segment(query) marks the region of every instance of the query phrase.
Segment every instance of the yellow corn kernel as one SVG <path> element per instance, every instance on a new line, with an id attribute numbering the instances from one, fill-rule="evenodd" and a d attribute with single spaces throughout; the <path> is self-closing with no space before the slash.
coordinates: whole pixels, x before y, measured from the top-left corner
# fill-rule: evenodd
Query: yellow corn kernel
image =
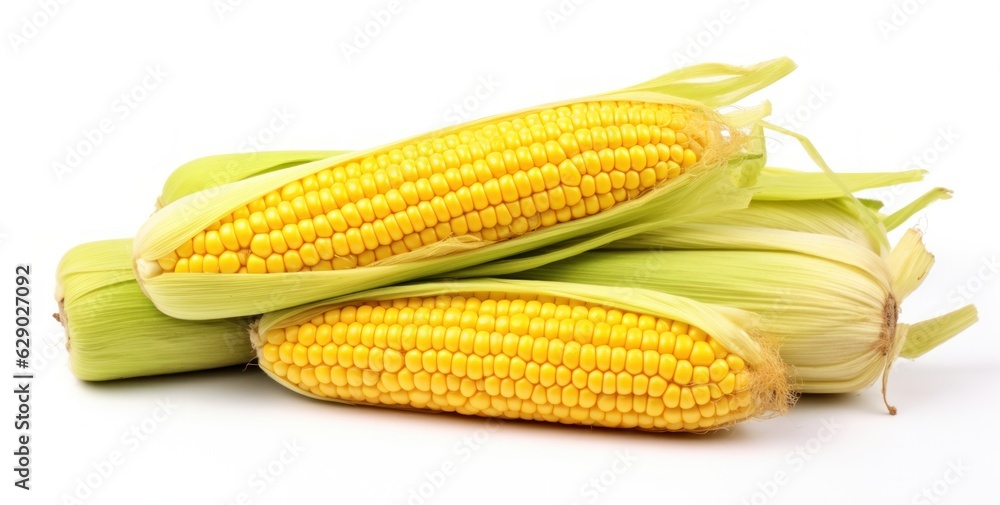
<path id="1" fill-rule="evenodd" d="M 701 160 L 710 140 L 716 137 L 689 119 L 698 113 L 681 106 L 641 102 L 574 102 L 565 107 L 527 112 L 457 130 L 434 133 L 417 140 L 390 145 L 365 158 L 327 167 L 259 195 L 248 195 L 250 203 L 227 214 L 157 261 L 163 272 L 180 273 L 212 272 L 216 260 L 221 273 L 297 272 L 330 261 L 333 269 L 354 268 L 454 236 L 474 234 L 489 241 L 515 237 L 531 230 L 595 214 L 676 176 Z M 222 261 L 223 252 L 248 250 L 267 263 L 247 258 L 234 270 L 231 255 Z M 190 259 L 181 269 L 176 258 L 186 258 L 201 255 L 201 268 L 192 268 Z M 293 252 L 279 269 L 274 254 L 283 255 Z M 338 256 L 352 259 L 333 259 L 331 245 Z"/>
<path id="2" fill-rule="evenodd" d="M 257 354 L 264 370 L 321 398 L 513 418 L 540 419 L 576 424 L 653 429 L 705 429 L 728 424 L 750 415 L 749 377 L 745 363 L 735 353 L 718 358 L 723 347 L 702 331 L 679 322 L 552 297 L 488 292 L 354 303 L 329 309 L 300 324 L 269 330 Z"/>

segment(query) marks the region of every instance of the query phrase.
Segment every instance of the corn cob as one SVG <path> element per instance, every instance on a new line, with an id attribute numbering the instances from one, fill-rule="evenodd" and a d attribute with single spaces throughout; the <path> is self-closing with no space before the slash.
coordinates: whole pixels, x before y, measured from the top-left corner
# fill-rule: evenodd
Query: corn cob
<path id="1" fill-rule="evenodd" d="M 737 176 L 751 179 L 764 161 L 760 143 L 742 132 L 768 111 L 766 107 L 722 117 L 708 106 L 662 93 L 681 85 L 670 74 L 627 90 L 474 122 L 372 150 L 341 155 L 275 172 L 186 197 L 153 215 L 136 238 L 134 265 L 143 290 L 166 314 L 195 319 L 259 312 L 468 266 L 548 245 L 582 234 L 595 233 L 653 217 L 676 221 L 687 218 L 695 207 L 682 193 L 702 192 L 722 197 L 696 206 L 703 213 L 744 206 L 748 198 L 728 185 L 730 164 Z M 731 86 L 730 96 L 741 96 L 776 79 L 792 68 L 787 59 L 760 65 Z M 260 302 L 262 289 L 284 291 L 284 295 Z M 231 294 L 225 301 L 214 295 L 220 290 Z M 219 276 L 194 275 L 202 273 L 226 273 Z"/>
<path id="2" fill-rule="evenodd" d="M 472 415 L 651 430 L 707 431 L 762 414 L 784 411 L 789 399 L 782 367 L 773 351 L 752 330 L 753 316 L 651 291 L 635 290 L 628 299 L 613 301 L 594 288 L 578 284 L 480 279 L 390 287 L 264 316 L 252 338 L 262 369 L 288 388 L 314 398 L 343 402 L 451 412 Z"/>

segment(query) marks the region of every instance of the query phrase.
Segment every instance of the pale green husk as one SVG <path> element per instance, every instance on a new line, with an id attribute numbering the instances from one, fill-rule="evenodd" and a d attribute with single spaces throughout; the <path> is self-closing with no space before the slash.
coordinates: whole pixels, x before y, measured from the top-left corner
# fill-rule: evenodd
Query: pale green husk
<path id="1" fill-rule="evenodd" d="M 978 314 L 975 305 L 967 305 L 949 313 L 911 325 L 910 325 L 907 337 L 903 343 L 900 355 L 905 358 L 910 359 L 917 358 L 965 330 L 978 321 Z"/>
<path id="2" fill-rule="evenodd" d="M 451 240 L 367 266 L 342 271 L 289 273 L 258 275 L 204 275 L 162 274 L 156 261 L 234 208 L 246 203 L 247 195 L 258 195 L 327 167 L 365 157 L 374 150 L 345 154 L 296 166 L 187 195 L 154 214 L 136 236 L 132 262 L 144 291 L 163 312 L 180 318 L 199 319 L 236 316 L 269 311 L 347 293 L 405 281 L 484 263 L 585 235 L 597 236 L 642 222 L 659 222 L 663 226 L 674 225 L 725 210 L 743 208 L 749 203 L 750 193 L 735 186 L 730 181 L 752 185 L 764 163 L 763 140 L 755 123 L 770 112 L 767 105 L 758 108 L 738 110 L 715 118 L 729 137 L 714 154 L 706 152 L 706 158 L 715 162 L 700 163 L 688 173 L 635 199 L 593 216 L 537 230 L 516 238 L 496 243 Z M 735 100 L 765 86 L 795 68 L 788 59 L 778 59 L 747 70 L 734 78 L 731 67 L 720 66 L 702 75 L 678 78 L 662 77 L 636 87 L 584 99 L 590 100 L 613 99 L 687 104 L 712 115 L 707 108 L 686 98 L 666 95 L 656 83 L 662 81 L 662 89 L 702 89 L 713 72 L 732 89 L 725 95 Z M 479 124 L 497 120 L 489 117 L 471 124 Z M 597 246 L 614 239 L 596 240 Z"/>
<path id="3" fill-rule="evenodd" d="M 162 314 L 141 292 L 130 265 L 131 238 L 88 243 L 73 248 L 64 255 L 57 272 L 57 298 L 60 308 L 59 319 L 65 327 L 70 367 L 75 376 L 82 380 L 97 381 L 198 370 L 247 363 L 254 357 L 247 336 L 248 320 L 243 318 L 202 321 L 178 320 Z"/>

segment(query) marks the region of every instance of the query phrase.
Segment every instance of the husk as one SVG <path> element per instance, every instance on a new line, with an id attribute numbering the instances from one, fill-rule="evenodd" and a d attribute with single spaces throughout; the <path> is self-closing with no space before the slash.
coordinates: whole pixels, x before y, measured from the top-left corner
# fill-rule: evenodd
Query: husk
<path id="1" fill-rule="evenodd" d="M 978 321 L 978 314 L 975 305 L 967 305 L 959 309 L 940 316 L 910 325 L 900 353 L 902 357 L 909 359 L 915 359 L 935 348 L 970 327 Z"/>
<path id="2" fill-rule="evenodd" d="M 923 170 L 912 170 L 896 172 L 863 172 L 857 173 L 837 172 L 837 178 L 842 184 L 838 184 L 829 174 L 821 172 L 806 172 L 784 168 L 769 167 L 763 171 L 758 179 L 758 187 L 753 199 L 762 201 L 815 200 L 831 199 L 844 197 L 844 187 L 850 192 L 921 181 L 927 172 Z"/>
<path id="3" fill-rule="evenodd" d="M 153 215 L 137 234 L 132 262 L 143 290 L 164 313 L 193 320 L 235 316 L 287 307 L 323 298 L 462 268 L 550 245 L 573 237 L 622 228 L 635 222 L 663 218 L 677 225 L 687 216 L 745 207 L 750 195 L 731 191 L 730 198 L 701 203 L 681 196 L 686 186 L 702 183 L 701 190 L 728 182 L 714 176 L 724 170 L 730 179 L 752 184 L 764 162 L 762 135 L 747 136 L 757 121 L 769 112 L 769 106 L 735 111 L 725 117 L 687 98 L 667 95 L 663 90 L 698 89 L 707 85 L 707 76 L 714 72 L 727 79 L 735 67 L 717 66 L 695 78 L 691 77 L 655 79 L 640 86 L 577 100 L 631 100 L 683 104 L 702 112 L 719 140 L 708 147 L 703 160 L 683 176 L 652 190 L 634 200 L 595 215 L 542 229 L 503 242 L 471 244 L 468 240 L 443 241 L 430 251 L 411 251 L 383 265 L 377 263 L 345 271 L 272 274 L 261 276 L 239 275 L 163 275 L 156 261 L 231 210 L 246 203 L 247 195 L 258 195 L 329 166 L 359 160 L 378 149 L 344 154 L 267 173 L 184 196 Z M 744 70 L 735 82 L 729 80 L 730 98 L 740 97 L 760 89 L 795 67 L 785 58 Z M 406 142 L 499 120 L 496 116 L 416 137 Z M 567 101 L 541 107 L 553 107 L 571 102 Z"/>
<path id="4" fill-rule="evenodd" d="M 269 331 L 307 322 L 323 312 L 361 301 L 373 301 L 420 297 L 431 297 L 444 294 L 478 294 L 485 297 L 489 293 L 532 294 L 566 298 L 688 323 L 699 327 L 718 340 L 720 344 L 743 358 L 751 371 L 751 403 L 755 408 L 747 414 L 750 418 L 783 413 L 794 399 L 790 392 L 783 365 L 769 336 L 758 328 L 759 318 L 754 314 L 730 307 L 716 306 L 657 291 L 635 288 L 625 296 L 613 296 L 601 287 L 578 283 L 480 278 L 455 281 L 443 281 L 391 286 L 339 297 L 294 308 L 264 314 L 251 331 L 252 344 L 259 350 L 267 341 L 266 336 Z M 345 402 L 341 400 L 318 396 L 291 383 L 264 368 L 269 375 L 283 385 L 303 395 L 322 400 Z"/>
<path id="5" fill-rule="evenodd" d="M 203 321 L 188 321 L 171 318 L 159 312 L 141 291 L 131 269 L 131 238 L 88 243 L 73 248 L 65 254 L 57 270 L 57 301 L 60 311 L 57 317 L 65 328 L 70 367 L 75 376 L 82 380 L 97 381 L 199 370 L 250 362 L 254 355 L 247 337 L 248 320 L 243 318 Z"/>
<path id="6" fill-rule="evenodd" d="M 918 212 L 933 202 L 940 200 L 946 200 L 951 198 L 952 194 L 951 190 L 944 188 L 934 188 L 899 210 L 883 218 L 883 223 L 887 230 L 890 231 L 895 229 Z"/>

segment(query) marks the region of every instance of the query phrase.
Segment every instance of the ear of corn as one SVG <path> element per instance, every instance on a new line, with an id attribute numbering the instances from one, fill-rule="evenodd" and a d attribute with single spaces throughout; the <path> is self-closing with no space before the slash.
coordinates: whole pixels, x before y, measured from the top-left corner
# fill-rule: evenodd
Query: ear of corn
<path id="1" fill-rule="evenodd" d="M 648 86 L 640 90 L 628 90 L 476 122 L 381 148 L 300 165 L 227 185 L 188 196 L 154 214 L 137 236 L 134 254 L 136 273 L 144 290 L 163 312 L 180 317 L 198 319 L 260 312 L 494 260 L 578 236 L 623 228 L 630 223 L 654 219 L 677 223 L 698 214 L 745 206 L 748 197 L 731 188 L 720 188 L 727 178 L 717 174 L 731 165 L 735 173 L 751 181 L 763 162 L 763 153 L 746 151 L 762 142 L 744 142 L 740 129 L 767 113 L 767 107 L 738 113 L 727 119 L 696 103 L 668 97 Z M 760 77 L 739 82 L 741 94 L 758 88 L 791 68 L 779 61 L 759 71 Z M 711 192 L 727 198 L 695 204 L 681 195 L 686 191 Z M 284 294 L 262 300 L 261 294 L 277 291 Z M 195 275 L 197 271 L 235 274 L 231 275 Z M 231 294 L 225 300 L 215 296 L 220 290 Z"/>
<path id="2" fill-rule="evenodd" d="M 785 410 L 789 399 L 783 368 L 774 351 L 753 328 L 756 318 L 742 311 L 711 306 L 657 292 L 637 289 L 626 298 L 608 298 L 602 288 L 571 283 L 477 279 L 462 281 L 393 286 L 265 315 L 252 337 L 262 367 L 274 379 L 293 390 L 315 398 L 341 402 L 588 425 L 678 431 L 708 431 L 747 418 Z"/>
<path id="3" fill-rule="evenodd" d="M 142 293 L 131 269 L 131 239 L 121 239 L 96 242 L 80 245 L 67 252 L 60 263 L 57 273 L 57 300 L 60 310 L 58 317 L 65 328 L 70 367 L 75 376 L 83 380 L 97 381 L 207 369 L 250 362 L 254 355 L 246 337 L 249 321 L 242 319 L 187 321 L 171 318 L 159 312 Z"/>

